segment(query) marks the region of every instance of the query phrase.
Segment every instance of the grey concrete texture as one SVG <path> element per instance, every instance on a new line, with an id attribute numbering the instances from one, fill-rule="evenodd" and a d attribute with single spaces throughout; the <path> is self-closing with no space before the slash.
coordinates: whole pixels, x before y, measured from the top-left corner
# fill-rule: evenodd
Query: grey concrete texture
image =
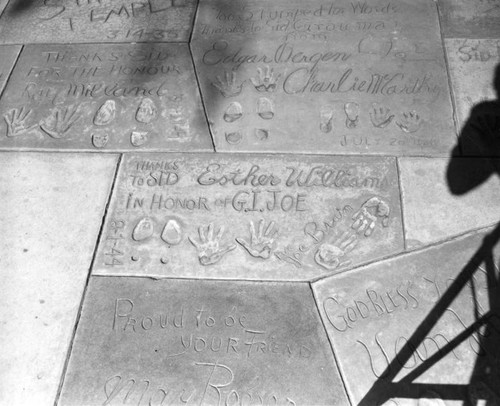
<path id="1" fill-rule="evenodd" d="M 74 328 L 90 268 L 94 250 L 117 162 L 118 156 L 43 154 L 1 153 L 0 193 L 1 199 L 0 222 L 2 229 L 0 244 L 0 284 L 1 288 L 0 313 L 0 359 L 2 366 L 0 373 L 0 405 L 52 405 L 56 397 L 67 354 L 70 347 Z"/>
<path id="2" fill-rule="evenodd" d="M 74 0 L 66 2 L 53 2 L 41 0 L 34 0 L 27 2 L 11 0 L 0 18 L 0 43 L 62 43 L 115 42 L 187 42 L 191 31 L 192 22 L 196 8 L 197 0 L 151 0 L 139 2 L 129 2 L 125 0 Z"/>
<path id="3" fill-rule="evenodd" d="M 454 405 L 473 404 L 476 387 L 470 382 L 478 382 L 486 388 L 479 397 L 483 400 L 498 401 L 495 393 L 499 386 L 498 361 L 498 341 L 500 337 L 497 321 L 500 315 L 496 297 L 500 289 L 498 261 L 489 263 L 489 257 L 498 258 L 500 249 L 491 250 L 486 239 L 487 232 L 474 235 L 350 272 L 344 275 L 331 277 L 314 284 L 315 295 L 349 392 L 355 404 L 387 404 L 387 400 L 399 405 L 415 405 L 415 395 L 433 399 L 436 405 Z M 487 316 L 482 329 L 465 334 L 483 315 Z M 444 348 L 463 333 L 464 337 L 446 352 Z M 481 258 L 484 262 L 470 263 L 471 258 Z M 425 364 L 430 367 L 416 372 Z"/>
<path id="4" fill-rule="evenodd" d="M 156 405 L 163 404 L 265 404 L 282 404 L 349 405 L 335 362 L 308 284 L 297 284 L 154 280 L 146 278 L 123 278 L 93 277 L 90 283 L 59 403 L 61 405 L 94 405 L 127 403 Z"/>
<path id="5" fill-rule="evenodd" d="M 8 3 L 8 0 L 0 0 L 0 15 L 1 15 Z"/>
<path id="6" fill-rule="evenodd" d="M 1 94 L 13 68 L 16 61 L 19 53 L 22 47 L 18 45 L 12 45 L 8 46 L 0 46 L 0 55 L 2 56 L 0 60 L 0 94 Z"/>
<path id="7" fill-rule="evenodd" d="M 138 149 L 176 151 L 209 151 L 213 149 L 201 103 L 189 50 L 187 44 L 123 44 L 94 46 L 96 45 L 26 45 L 0 102 L 0 113 L 4 119 L 0 126 L 0 148 L 13 149 L 33 148 L 48 149 L 100 150 L 109 151 Z"/>
<path id="8" fill-rule="evenodd" d="M 441 11 L 444 36 L 447 38 L 470 38 L 474 39 L 489 38 L 500 38 L 500 3 L 496 0 L 475 0 L 471 1 L 465 0 L 438 0 L 438 4 Z"/>
<path id="9" fill-rule="evenodd" d="M 445 159 L 413 158 L 401 158 L 399 162 L 402 192 L 402 201 L 403 207 L 407 248 L 414 248 L 445 240 L 468 230 L 494 225 L 500 217 L 500 208 L 498 204 L 500 197 L 500 183 L 498 177 L 494 175 L 491 163 L 487 160 L 475 158 L 465 158 L 457 159 L 452 165 Z M 454 183 L 478 183 L 477 178 L 486 180 L 475 187 L 468 193 L 463 196 L 453 193 Z"/>
<path id="10" fill-rule="evenodd" d="M 164 277 L 270 280 L 309 280 L 334 273 L 402 251 L 404 247 L 396 162 L 394 158 L 339 157 L 286 155 L 172 154 L 129 154 L 123 159 L 93 270 L 93 274 L 136 275 Z"/>
<path id="11" fill-rule="evenodd" d="M 499 86 L 494 80 L 498 80 L 496 71 L 498 63 L 500 60 L 500 38 L 498 39 L 445 39 L 446 48 L 449 64 L 449 72 L 456 105 L 455 107 L 458 120 L 458 132 L 466 124 L 471 112 L 476 105 L 498 98 Z M 465 152 L 471 152 L 469 148 L 465 145 Z"/>
<path id="12" fill-rule="evenodd" d="M 128 3 L 122 0 L 0 0 L 0 63 L 0 251 L 0 405 L 254 405 L 345 404 L 367 406 L 500 405 L 498 361 L 498 263 L 499 217 L 500 85 L 498 0 L 303 1 L 149 0 Z"/>
<path id="13" fill-rule="evenodd" d="M 192 47 L 203 97 L 212 101 L 207 104 L 207 113 L 217 151 L 296 152 L 316 153 L 323 151 L 334 154 L 446 155 L 455 142 L 451 103 L 436 6 L 432 0 L 386 2 L 382 1 L 364 2 L 339 1 L 326 6 L 322 1 L 273 2 L 273 9 L 264 1 L 250 1 L 243 6 L 232 1 L 201 0 L 192 39 Z"/>

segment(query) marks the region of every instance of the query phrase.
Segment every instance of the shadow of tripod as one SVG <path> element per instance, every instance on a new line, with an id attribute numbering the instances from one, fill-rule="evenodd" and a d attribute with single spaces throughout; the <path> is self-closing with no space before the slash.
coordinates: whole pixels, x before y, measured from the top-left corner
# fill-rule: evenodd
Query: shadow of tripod
<path id="1" fill-rule="evenodd" d="M 485 237 L 481 245 L 420 325 L 360 402 L 360 406 L 371 406 L 384 403 L 394 398 L 460 400 L 471 406 L 487 406 L 500 405 L 500 273 L 494 258 L 494 249 L 500 239 L 500 223 Z M 460 134 L 459 143 L 454 150 L 448 167 L 447 178 L 450 191 L 456 195 L 465 194 L 481 184 L 494 174 L 500 175 L 500 161 L 492 158 L 500 156 L 500 64 L 496 67 L 493 85 L 497 93 L 497 100 L 480 103 L 474 107 Z M 450 310 L 449 306 L 468 285 L 471 291 L 475 321 L 438 351 L 396 383 L 394 380 L 444 314 Z M 470 380 L 469 384 L 452 384 L 414 383 L 415 380 L 471 337 L 475 337 L 479 347 L 479 351 Z M 488 310 L 486 312 L 478 299 L 474 275 L 480 270 L 487 273 Z M 470 155 L 489 159 L 469 159 L 457 158 L 462 147 Z"/>

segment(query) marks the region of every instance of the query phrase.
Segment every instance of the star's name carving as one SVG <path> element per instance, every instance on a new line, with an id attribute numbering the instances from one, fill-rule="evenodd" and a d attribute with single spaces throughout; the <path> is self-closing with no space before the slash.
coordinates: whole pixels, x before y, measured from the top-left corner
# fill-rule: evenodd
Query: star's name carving
<path id="1" fill-rule="evenodd" d="M 340 50 L 331 50 L 324 52 L 310 52 L 303 50 L 299 50 L 291 44 L 286 42 L 277 46 L 277 48 L 269 53 L 245 53 L 242 47 L 236 50 L 230 50 L 228 41 L 218 41 L 213 43 L 211 49 L 205 52 L 202 58 L 203 63 L 208 66 L 213 66 L 221 64 L 229 64 L 234 65 L 236 69 L 240 67 L 244 64 L 253 63 L 272 63 L 281 64 L 290 63 L 294 64 L 301 63 L 311 63 L 313 68 L 317 67 L 319 63 L 347 61 L 352 57 L 352 53 Z"/>
<path id="2" fill-rule="evenodd" d="M 465 63 L 470 62 L 476 62 L 483 63 L 491 61 L 493 62 L 500 59 L 500 40 L 495 41 L 493 40 L 478 40 L 464 39 L 462 43 L 457 50 L 458 58 L 460 61 Z"/>
<path id="3" fill-rule="evenodd" d="M 210 163 L 198 174 L 194 176 L 198 185 L 203 186 L 233 186 L 268 187 L 279 186 L 309 188 L 314 187 L 337 188 L 364 188 L 385 189 L 389 186 L 386 176 L 375 174 L 363 175 L 352 167 L 336 167 L 325 165 L 319 165 L 308 168 L 304 168 L 297 166 L 288 166 L 282 169 L 279 174 L 267 171 L 258 164 L 250 164 L 250 168 L 228 168 L 224 165 L 219 163 Z M 184 175 L 178 163 L 147 162 L 147 163 L 135 163 L 135 172 L 129 173 L 130 185 L 136 187 L 143 187 L 172 186 L 178 184 Z"/>
<path id="4" fill-rule="evenodd" d="M 210 163 L 197 174 L 184 173 L 178 162 L 163 162 L 143 161 L 130 165 L 135 169 L 128 174 L 130 186 L 139 191 L 145 188 L 155 188 L 154 194 L 137 195 L 136 191 L 130 192 L 124 202 L 126 210 L 149 208 L 149 210 L 194 210 L 211 211 L 215 209 L 229 208 L 239 212 L 270 212 L 274 211 L 291 212 L 300 212 L 309 210 L 308 194 L 301 192 L 290 192 L 286 189 L 305 189 L 318 188 L 386 190 L 389 186 L 388 180 L 384 174 L 362 174 L 352 167 L 338 168 L 325 165 L 319 165 L 308 168 L 303 168 L 296 166 L 288 166 L 277 172 L 271 172 L 257 164 L 251 164 L 246 168 L 227 168 L 224 164 Z M 225 187 L 229 186 L 241 188 L 226 196 L 208 196 L 203 194 L 184 193 L 180 196 L 169 189 L 177 185 L 185 186 L 184 178 L 196 179 L 196 186 L 200 187 L 199 193 L 206 187 Z M 159 188 L 170 193 L 155 192 Z"/>
<path id="5" fill-rule="evenodd" d="M 216 361 L 212 362 L 195 362 L 190 365 L 197 376 L 204 376 L 197 384 L 189 385 L 182 381 L 172 382 L 166 379 L 165 381 L 133 377 L 128 377 L 118 374 L 110 377 L 105 381 L 103 389 L 105 398 L 103 406 L 114 404 L 138 405 L 163 406 L 183 404 L 188 405 L 199 405 L 210 404 L 223 405 L 258 406 L 282 404 L 288 406 L 296 406 L 295 401 L 288 396 L 275 392 L 266 390 L 265 385 L 254 385 L 250 388 L 238 387 L 237 383 L 242 381 L 231 366 Z"/>
<path id="6" fill-rule="evenodd" d="M 261 166 L 253 164 L 249 170 L 238 169 L 234 171 L 228 172 L 223 172 L 223 166 L 215 163 L 207 166 L 197 178 L 198 183 L 203 186 L 218 185 L 223 186 L 227 184 L 235 186 L 275 186 L 283 184 L 288 187 L 315 187 L 338 188 L 384 188 L 388 186 L 388 182 L 385 176 L 365 176 L 358 174 L 355 170 L 348 168 L 335 168 L 324 165 L 320 165 L 305 169 L 294 166 L 288 166 L 284 168 L 287 173 L 283 179 L 277 175 L 273 174 L 261 174 Z"/>
<path id="7" fill-rule="evenodd" d="M 148 17 L 156 15 L 164 15 L 170 13 L 177 7 L 184 7 L 189 3 L 185 0 L 172 0 L 162 1 L 158 0 L 136 1 L 127 1 L 115 2 L 103 0 L 75 0 L 62 4 L 57 3 L 49 0 L 44 0 L 38 20 L 42 22 L 57 20 L 67 22 L 63 27 L 71 31 L 75 31 L 78 26 L 92 24 L 99 25 L 115 24 L 129 19 L 136 20 L 134 19 L 142 20 Z"/>

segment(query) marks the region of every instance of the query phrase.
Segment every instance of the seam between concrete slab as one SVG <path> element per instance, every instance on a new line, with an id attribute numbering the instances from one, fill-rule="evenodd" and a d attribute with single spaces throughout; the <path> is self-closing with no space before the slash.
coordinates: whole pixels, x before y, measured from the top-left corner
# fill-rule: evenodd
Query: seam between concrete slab
<path id="1" fill-rule="evenodd" d="M 113 176 L 113 179 L 110 186 L 105 207 L 103 212 L 101 221 L 93 252 L 82 295 L 71 337 L 66 355 L 66 357 L 61 375 L 56 397 L 54 401 L 54 406 L 58 405 L 59 400 L 72 351 L 76 334 L 76 333 L 81 316 L 82 310 L 91 276 L 93 265 L 95 261 L 99 244 L 102 236 L 106 217 L 109 210 L 112 196 L 118 176 L 120 166 L 122 159 L 122 155 L 119 155 L 117 161 Z"/>
<path id="2" fill-rule="evenodd" d="M 90 278 L 114 278 L 112 279 L 121 278 L 146 279 L 152 279 L 156 281 L 162 281 L 166 280 L 170 281 L 187 282 L 194 282 L 223 283 L 233 282 L 238 283 L 252 283 L 261 285 L 264 284 L 273 284 L 296 285 L 310 285 L 310 281 L 298 281 L 276 280 L 254 280 L 232 279 L 212 279 L 192 278 L 194 277 L 186 278 L 175 277 L 169 278 L 157 278 L 149 276 L 139 275 L 116 275 L 92 274 Z"/>
<path id="3" fill-rule="evenodd" d="M 2 11 L 1 13 L 0 11 L 0 18 L 2 17 L 9 4 L 12 0 L 8 0 L 5 6 Z"/>
<path id="4" fill-rule="evenodd" d="M 5 81 L 5 85 L 3 87 L 0 92 L 0 99 L 2 98 L 6 89 L 8 85 L 14 70 L 19 60 L 20 56 L 24 49 L 25 45 L 21 45 L 21 47 L 17 54 L 15 61 L 13 63 L 9 73 Z M 1 18 L 1 14 L 0 16 Z"/>
<path id="5" fill-rule="evenodd" d="M 193 53 L 191 47 L 191 42 L 189 42 L 188 45 L 189 52 L 191 57 L 191 60 L 198 90 L 200 97 L 203 110 L 208 129 L 212 143 L 212 146 L 213 152 L 216 152 L 214 135 L 213 137 L 211 126 L 208 117 L 207 112 L 206 105 L 203 94 L 201 90 L 200 82 L 196 68 L 196 66 L 194 60 Z"/>
<path id="6" fill-rule="evenodd" d="M 389 260 L 396 260 L 402 258 L 428 250 L 439 247 L 439 246 L 476 235 L 487 230 L 490 231 L 499 223 L 496 222 L 487 226 L 468 231 L 459 235 L 456 235 L 446 240 L 438 241 L 422 247 L 418 247 L 414 249 L 407 251 L 402 252 L 379 260 L 375 260 L 365 264 L 350 269 L 331 276 L 332 277 L 342 275 L 344 275 L 349 272 L 357 272 L 362 270 L 367 267 L 375 264 L 381 262 Z M 329 277 L 323 277 L 318 279 L 310 282 L 313 283 L 319 282 Z"/>
<path id="7" fill-rule="evenodd" d="M 190 46 L 192 39 L 196 22 L 197 21 L 200 4 L 200 0 L 197 0 L 195 9 L 191 23 L 191 31 L 188 39 L 188 43 Z"/>
<path id="8" fill-rule="evenodd" d="M 256 279 L 234 278 L 211 278 L 201 277 L 197 278 L 192 276 L 188 276 L 184 277 L 180 276 L 171 276 L 155 275 L 111 273 L 93 273 L 92 277 L 102 277 L 125 278 L 139 278 L 158 280 L 183 280 L 200 281 L 223 282 L 239 282 L 262 283 L 289 283 L 300 284 L 311 283 L 311 279 L 298 279 L 294 280 L 286 279 Z M 364 266 L 365 264 L 360 265 Z"/>
<path id="9" fill-rule="evenodd" d="M 188 42 L 188 47 L 191 58 L 192 63 L 198 89 L 204 114 L 211 140 L 212 144 L 212 148 L 214 152 L 217 152 L 215 146 L 215 139 L 212 133 L 212 131 L 208 117 L 205 100 L 203 94 L 201 90 L 200 82 L 194 59 L 193 54 L 191 47 L 192 41 L 197 20 L 199 16 L 200 8 L 200 0 L 198 0 L 196 5 L 196 9 L 194 15 L 192 23 L 192 27 Z"/>
<path id="10" fill-rule="evenodd" d="M 454 124 L 455 133 L 457 140 L 458 145 L 459 126 L 456 108 L 456 101 L 452 85 L 451 78 L 451 73 L 447 50 L 445 42 L 445 38 L 442 20 L 442 15 L 437 0 L 435 0 L 435 6 L 437 10 L 438 20 L 440 35 L 441 43 L 443 51 L 448 84 L 449 88 L 449 93 L 452 109 L 452 116 Z M 459 147 L 460 154 L 462 157 L 463 152 L 460 144 Z"/>
<path id="11" fill-rule="evenodd" d="M 399 194 L 400 206 L 401 220 L 403 237 L 404 251 L 407 251 L 407 246 L 406 229 L 405 218 L 404 214 L 405 212 L 403 204 L 403 189 L 402 184 L 401 171 L 399 162 L 399 158 L 396 158 L 396 169 L 398 180 Z"/>
<path id="12" fill-rule="evenodd" d="M 407 255 L 416 253 L 442 245 L 451 242 L 474 235 L 492 228 L 499 223 L 496 221 L 488 225 L 479 227 L 454 235 L 443 240 L 436 241 L 423 246 L 418 247 L 393 254 L 390 254 L 384 257 L 360 264 L 352 268 L 344 270 L 334 274 L 326 275 L 312 279 L 311 279 L 310 283 L 315 283 L 328 278 L 346 274 L 378 263 L 406 256 Z"/>
<path id="13" fill-rule="evenodd" d="M 447 49 L 445 45 L 443 45 L 445 52 L 445 57 L 447 73 L 448 80 L 450 88 L 450 95 L 452 104 L 453 112 L 453 118 L 455 131 L 457 138 L 457 143 L 459 152 L 459 156 L 464 156 L 462 145 L 459 141 L 459 136 L 461 131 L 460 124 L 458 119 L 457 104 L 457 100 L 455 90 L 452 86 L 451 81 L 451 70 L 448 59 L 448 53 Z M 443 42 L 444 44 L 444 37 Z"/>
<path id="14" fill-rule="evenodd" d="M 348 390 L 346 384 L 343 371 L 340 365 L 334 349 L 333 344 L 328 333 L 324 320 L 319 309 L 319 301 L 315 293 L 311 283 L 308 283 L 316 308 L 320 321 L 329 343 L 335 363 L 336 368 L 338 372 L 347 398 L 350 404 L 354 405 Z"/>
<path id="15" fill-rule="evenodd" d="M 378 258 L 370 260 L 366 262 L 361 263 L 351 268 L 332 273 L 319 276 L 310 280 L 310 283 L 314 283 L 327 278 L 335 277 L 339 275 L 343 275 L 354 270 L 375 264 L 381 262 L 395 258 L 399 256 L 407 253 L 409 251 L 402 251 L 400 252 L 394 253 Z"/>
<path id="16" fill-rule="evenodd" d="M 188 44 L 188 41 L 163 41 L 159 40 L 137 41 L 101 41 L 97 42 L 95 41 L 83 42 L 40 42 L 10 43 L 5 43 L 0 45 L 13 45 L 36 46 L 36 47 L 45 45 L 50 46 L 56 46 L 65 45 L 69 46 L 90 45 L 100 46 L 101 45 L 137 45 L 160 44 Z"/>

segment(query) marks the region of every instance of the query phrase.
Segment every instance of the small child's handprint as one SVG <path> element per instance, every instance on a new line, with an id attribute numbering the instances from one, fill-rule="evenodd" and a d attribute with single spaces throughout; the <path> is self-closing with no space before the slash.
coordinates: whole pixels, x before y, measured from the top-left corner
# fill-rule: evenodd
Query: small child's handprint
<path id="1" fill-rule="evenodd" d="M 321 245 L 317 251 L 314 258 L 317 263 L 326 269 L 331 271 L 340 268 L 347 266 L 352 262 L 348 260 L 341 262 L 342 257 L 343 257 L 354 249 L 358 241 L 355 233 L 345 231 L 341 236 L 337 236 L 336 240 L 331 243 L 333 244 L 326 243 Z"/>
<path id="2" fill-rule="evenodd" d="M 242 238 L 236 238 L 236 241 L 245 248 L 250 255 L 254 257 L 259 257 L 267 260 L 271 255 L 272 247 L 278 233 L 278 229 L 277 229 L 273 220 L 264 231 L 264 220 L 260 219 L 258 227 L 258 231 L 256 232 L 254 223 L 250 221 L 250 242 Z"/>
<path id="3" fill-rule="evenodd" d="M 372 124 L 377 128 L 384 128 L 389 125 L 395 116 L 394 114 L 390 114 L 390 109 L 384 106 L 378 105 L 377 103 L 373 103 L 372 107 L 370 111 L 370 116 Z"/>
<path id="4" fill-rule="evenodd" d="M 221 226 L 216 235 L 214 235 L 214 228 L 212 223 L 209 223 L 206 234 L 202 225 L 198 229 L 200 242 L 188 236 L 189 241 L 197 248 L 200 263 L 205 266 L 213 264 L 217 262 L 227 253 L 235 249 L 237 245 L 233 244 L 230 244 L 224 247 L 220 247 L 220 241 L 224 232 L 224 226 Z"/>
<path id="5" fill-rule="evenodd" d="M 414 133 L 420 128 L 422 121 L 419 115 L 416 111 L 412 110 L 402 114 L 396 123 L 403 132 L 410 133 Z"/>
<path id="6" fill-rule="evenodd" d="M 250 78 L 253 85 L 258 92 L 273 92 L 276 90 L 277 82 L 281 76 L 279 73 L 276 77 L 272 68 L 267 65 L 264 70 L 261 68 L 257 68 L 258 76 L 254 78 Z"/>
<path id="7" fill-rule="evenodd" d="M 234 71 L 229 72 L 225 70 L 224 75 L 224 80 L 220 76 L 216 76 L 216 80 L 211 84 L 217 88 L 224 97 L 230 97 L 239 95 L 242 92 L 243 82 L 237 86 L 236 81 L 236 76 Z"/>

